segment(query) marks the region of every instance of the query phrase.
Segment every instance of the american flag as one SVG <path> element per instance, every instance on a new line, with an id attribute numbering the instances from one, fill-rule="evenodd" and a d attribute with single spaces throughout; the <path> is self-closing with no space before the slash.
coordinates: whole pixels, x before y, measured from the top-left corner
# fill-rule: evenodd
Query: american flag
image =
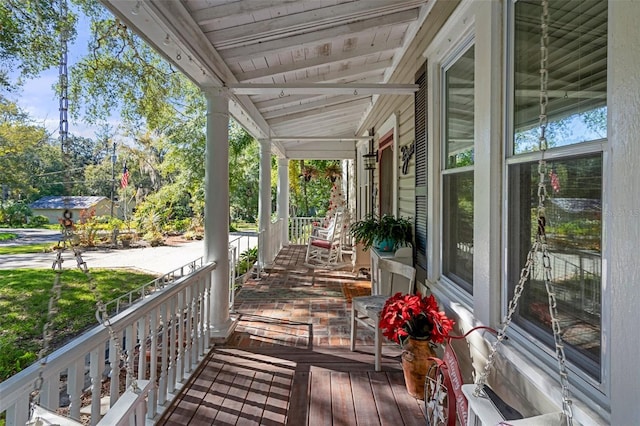
<path id="1" fill-rule="evenodd" d="M 125 163 L 123 170 L 123 172 L 120 183 L 121 188 L 123 189 L 127 187 L 129 182 L 129 171 Z"/>

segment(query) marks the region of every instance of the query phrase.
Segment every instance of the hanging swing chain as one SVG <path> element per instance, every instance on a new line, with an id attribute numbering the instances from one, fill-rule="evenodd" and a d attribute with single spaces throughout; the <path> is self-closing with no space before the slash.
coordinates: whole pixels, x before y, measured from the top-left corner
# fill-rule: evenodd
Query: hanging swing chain
<path id="1" fill-rule="evenodd" d="M 546 136 L 548 121 L 547 109 L 548 105 L 548 48 L 549 44 L 548 31 L 549 13 L 548 0 L 542 0 L 540 50 L 540 83 L 539 148 L 541 155 L 538 165 L 538 196 L 537 219 L 538 223 L 536 237 L 528 254 L 525 265 L 521 271 L 518 283 L 515 288 L 513 296 L 508 305 L 507 313 L 497 334 L 496 340 L 492 343 L 486 364 L 476 380 L 476 384 L 473 394 L 476 397 L 480 396 L 494 363 L 498 345 L 506 338 L 506 332 L 512 321 L 525 285 L 530 279 L 537 257 L 541 255 L 543 267 L 543 277 L 548 297 L 549 309 L 562 390 L 562 408 L 567 420 L 567 425 L 572 426 L 573 420 L 572 401 L 570 397 L 568 375 L 566 364 L 566 360 L 559 322 L 555 292 L 552 282 L 552 274 L 550 257 L 546 237 L 546 227 L 545 204 L 547 193 L 545 181 L 547 173 L 547 168 L 544 155 L 548 147 Z"/>
<path id="2" fill-rule="evenodd" d="M 130 380 L 129 386 L 136 394 L 140 391 L 132 365 L 131 354 L 123 350 L 118 337 L 112 327 L 108 313 L 98 291 L 95 279 L 90 273 L 87 264 L 83 259 L 79 248 L 75 241 L 72 221 L 65 210 L 65 219 L 62 219 L 62 237 L 54 249 L 58 252 L 51 268 L 55 271 L 55 277 L 49 301 L 46 321 L 43 327 L 43 344 L 38 354 L 40 369 L 34 385 L 34 390 L 31 395 L 30 408 L 30 417 L 33 413 L 35 405 L 39 404 L 40 396 L 44 381 L 44 369 L 48 361 L 48 354 L 53 336 L 53 321 L 58 311 L 58 302 L 61 296 L 62 282 L 61 275 L 63 271 L 62 264 L 64 260 L 62 254 L 66 249 L 68 244 L 72 249 L 79 269 L 87 276 L 90 290 L 95 297 L 97 309 L 96 316 L 99 322 L 107 328 L 111 341 L 114 345 L 115 353 L 119 355 L 119 361 L 125 368 L 127 375 L 127 380 Z M 112 373 L 120 370 L 120 366 L 112 367 Z"/>

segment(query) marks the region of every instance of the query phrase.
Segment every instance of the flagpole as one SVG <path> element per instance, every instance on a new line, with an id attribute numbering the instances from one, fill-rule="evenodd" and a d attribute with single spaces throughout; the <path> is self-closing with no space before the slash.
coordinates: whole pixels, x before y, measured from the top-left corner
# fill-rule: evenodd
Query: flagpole
<path id="1" fill-rule="evenodd" d="M 126 188 L 127 187 L 123 188 L 124 207 L 124 217 L 125 223 L 127 220 L 127 201 Z"/>

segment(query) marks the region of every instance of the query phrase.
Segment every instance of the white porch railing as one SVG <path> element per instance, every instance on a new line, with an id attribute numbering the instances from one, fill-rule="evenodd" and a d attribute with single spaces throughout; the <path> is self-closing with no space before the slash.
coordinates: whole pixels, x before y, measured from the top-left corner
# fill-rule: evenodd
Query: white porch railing
<path id="1" fill-rule="evenodd" d="M 268 232 L 266 233 L 264 229 L 259 231 L 258 236 L 258 245 L 259 249 L 258 262 L 259 273 L 261 272 L 265 265 L 271 264 L 283 246 L 282 235 L 282 228 L 284 225 L 283 219 L 278 219 L 274 222 L 271 222 Z"/>
<path id="2" fill-rule="evenodd" d="M 318 217 L 291 217 L 289 223 L 289 243 L 296 245 L 306 245 L 310 236 L 313 223 L 316 222 L 321 224 L 324 218 Z"/>
<path id="3" fill-rule="evenodd" d="M 192 273 L 197 269 L 201 268 L 204 264 L 203 256 L 196 259 L 147 283 L 142 286 L 106 303 L 106 311 L 111 315 L 117 314 L 131 305 L 136 302 L 142 300 L 150 294 L 165 287 L 173 283 L 178 279 Z"/>
<path id="4" fill-rule="evenodd" d="M 43 382 L 39 400 L 42 406 L 54 411 L 60 408 L 60 395 L 69 395 L 68 417 L 79 420 L 82 397 L 86 392 L 91 393 L 90 424 L 95 425 L 100 421 L 102 383 L 106 372 L 110 375 L 109 410 L 106 415 L 114 420 L 114 425 L 126 416 L 136 421 L 130 424 L 142 425 L 142 418 L 152 419 L 158 415 L 181 387 L 182 383 L 195 368 L 210 348 L 207 332 L 210 321 L 209 297 L 211 288 L 211 273 L 215 268 L 215 263 L 210 263 L 188 276 L 181 278 L 172 285 L 150 295 L 146 300 L 123 311 L 111 320 L 113 331 L 126 350 L 138 380 L 147 385 L 148 394 L 136 397 L 129 393 L 120 394 L 120 374 L 112 374 L 109 366 L 119 364 L 119 357 L 107 329 L 103 326 L 98 326 L 49 355 L 46 365 L 42 368 L 36 363 L 0 384 L 0 414 L 6 415 L 6 426 L 24 425 L 29 415 L 29 398 L 37 378 L 41 375 Z M 132 399 L 114 405 L 122 397 Z M 115 409 L 122 410 L 120 414 L 109 412 Z M 126 377 L 126 382 L 130 383 L 131 377 Z"/>

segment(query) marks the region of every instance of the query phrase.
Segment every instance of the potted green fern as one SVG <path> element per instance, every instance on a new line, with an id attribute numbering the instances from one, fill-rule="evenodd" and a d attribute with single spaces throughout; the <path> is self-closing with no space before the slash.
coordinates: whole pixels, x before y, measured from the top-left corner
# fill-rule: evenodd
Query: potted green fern
<path id="1" fill-rule="evenodd" d="M 355 242 L 361 244 L 365 250 L 374 247 L 381 251 L 394 251 L 400 247 L 412 245 L 413 238 L 412 231 L 412 222 L 408 219 L 400 217 L 397 218 L 391 215 L 383 215 L 381 218 L 374 215 L 368 215 L 364 219 L 357 221 L 350 225 L 350 235 L 354 238 Z"/>

